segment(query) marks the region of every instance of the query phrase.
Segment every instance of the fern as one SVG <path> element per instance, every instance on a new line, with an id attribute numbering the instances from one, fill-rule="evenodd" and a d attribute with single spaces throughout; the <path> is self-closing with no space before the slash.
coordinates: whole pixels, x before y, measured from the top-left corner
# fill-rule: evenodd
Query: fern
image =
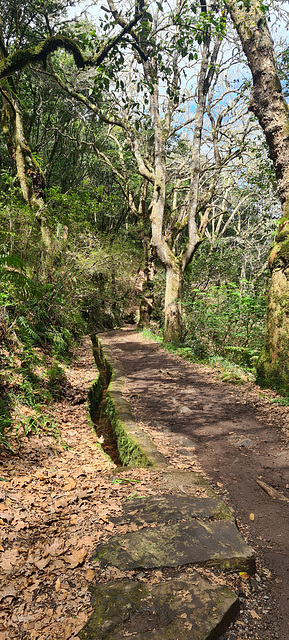
<path id="1" fill-rule="evenodd" d="M 0 258 L 0 281 L 5 282 L 11 283 L 13 285 L 23 293 L 27 293 L 32 292 L 35 294 L 35 286 L 31 279 L 26 275 L 25 270 L 25 265 L 23 260 L 19 256 L 15 255 L 2 255 Z"/>

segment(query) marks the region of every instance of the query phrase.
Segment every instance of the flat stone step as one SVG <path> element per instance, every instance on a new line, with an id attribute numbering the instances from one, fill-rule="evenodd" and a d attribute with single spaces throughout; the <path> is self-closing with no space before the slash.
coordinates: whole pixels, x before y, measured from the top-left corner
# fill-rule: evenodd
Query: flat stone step
<path id="1" fill-rule="evenodd" d="M 131 637 L 135 640 L 213 640 L 218 639 L 239 612 L 239 599 L 225 586 L 216 586 L 197 575 L 182 575 L 177 578 L 154 584 L 125 581 L 94 586 L 91 588 L 93 599 L 94 613 L 78 636 L 83 640 L 121 640 Z"/>
<path id="2" fill-rule="evenodd" d="M 234 519 L 228 507 L 220 500 L 213 498 L 174 495 L 169 494 L 159 496 L 135 498 L 124 505 L 122 515 L 112 519 L 114 523 L 120 525 L 134 523 L 138 525 L 156 522 L 160 524 L 175 520 L 188 520 L 196 518 L 207 520 L 208 519 Z"/>
<path id="3" fill-rule="evenodd" d="M 99 560 L 102 566 L 113 565 L 122 570 L 149 569 L 160 567 L 175 567 L 191 564 L 216 566 L 221 569 L 235 569 L 244 570 L 253 574 L 255 570 L 254 554 L 244 541 L 234 524 L 227 520 L 222 521 L 204 522 L 199 520 L 157 525 L 153 527 L 146 527 L 134 532 L 114 536 L 106 543 L 99 545 L 96 550 L 95 560 Z"/>

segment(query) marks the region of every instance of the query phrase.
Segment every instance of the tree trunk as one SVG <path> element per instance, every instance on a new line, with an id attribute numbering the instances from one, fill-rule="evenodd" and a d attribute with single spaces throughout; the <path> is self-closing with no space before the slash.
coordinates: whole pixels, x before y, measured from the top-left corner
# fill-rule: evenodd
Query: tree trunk
<path id="1" fill-rule="evenodd" d="M 268 386 L 278 389 L 284 393 L 289 393 L 289 360 L 288 356 L 289 338 L 289 115 L 288 106 L 283 95 L 279 78 L 272 40 L 265 17 L 257 0 L 250 0 L 250 10 L 240 9 L 237 3 L 231 3 L 228 8 L 237 30 L 252 73 L 253 81 L 250 109 L 255 113 L 264 132 L 274 166 L 283 213 L 275 243 L 270 255 L 269 264 L 272 274 L 272 279 L 268 299 L 266 330 L 263 350 L 257 366 L 257 381 L 263 386 Z"/>
<path id="2" fill-rule="evenodd" d="M 142 284 L 142 297 L 139 310 L 139 317 L 138 328 L 139 330 L 150 327 L 151 314 L 153 310 L 154 304 L 154 296 L 153 283 L 155 272 L 155 270 L 152 247 L 150 246 L 148 238 L 143 238 L 143 245 L 145 260 L 144 276 L 144 280 Z"/>
<path id="3" fill-rule="evenodd" d="M 164 343 L 174 343 L 179 344 L 181 340 L 183 331 L 181 302 L 182 292 L 183 274 L 182 270 L 176 266 L 166 268 L 166 280 L 165 303 L 165 320 Z"/>

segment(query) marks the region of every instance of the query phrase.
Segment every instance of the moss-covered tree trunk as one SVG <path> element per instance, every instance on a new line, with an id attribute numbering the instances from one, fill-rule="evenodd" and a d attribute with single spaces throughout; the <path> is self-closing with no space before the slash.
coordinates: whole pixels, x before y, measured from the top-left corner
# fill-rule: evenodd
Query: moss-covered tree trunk
<path id="1" fill-rule="evenodd" d="M 288 355 L 289 339 L 289 110 L 282 91 L 278 73 L 273 44 L 264 13 L 258 0 L 251 0 L 249 10 L 240 7 L 238 3 L 228 3 L 228 8 L 238 33 L 252 73 L 253 83 L 250 108 L 256 115 L 265 134 L 274 166 L 283 213 L 275 243 L 271 251 L 269 261 L 272 277 L 268 299 L 266 331 L 263 350 L 257 366 L 258 381 L 261 385 L 276 388 L 284 393 L 289 393 L 289 359 Z"/>
<path id="2" fill-rule="evenodd" d="M 181 340 L 183 332 L 182 313 L 182 306 L 181 304 L 182 294 L 183 272 L 181 268 L 176 265 L 166 268 L 166 279 L 165 302 L 165 319 L 164 342 L 167 343 L 179 343 Z"/>

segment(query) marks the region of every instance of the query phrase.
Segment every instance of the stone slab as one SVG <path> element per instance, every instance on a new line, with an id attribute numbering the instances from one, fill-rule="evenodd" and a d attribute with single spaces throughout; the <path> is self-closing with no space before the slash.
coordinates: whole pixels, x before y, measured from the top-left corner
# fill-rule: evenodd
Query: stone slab
<path id="1" fill-rule="evenodd" d="M 188 521 L 172 524 L 158 525 L 154 527 L 146 527 L 134 532 L 114 536 L 106 543 L 99 545 L 96 550 L 95 560 L 99 560 L 102 566 L 113 565 L 121 570 L 150 569 L 161 567 L 176 567 L 191 564 L 216 566 L 221 569 L 235 569 L 244 570 L 253 574 L 255 570 L 255 562 L 253 552 L 246 544 L 233 523 L 227 520 L 211 522 L 195 521 Z"/>
<path id="2" fill-rule="evenodd" d="M 113 523 L 120 525 L 134 523 L 138 525 L 156 522 L 159 524 L 171 521 L 189 520 L 194 518 L 205 519 L 234 519 L 230 511 L 221 500 L 212 498 L 174 495 L 170 494 L 164 494 L 159 496 L 135 498 L 124 505 L 122 514 L 118 517 L 112 518 Z"/>
<path id="3" fill-rule="evenodd" d="M 199 576 L 193 576 L 181 575 L 180 577 L 154 584 L 125 581 L 95 586 L 91 588 L 93 599 L 94 612 L 89 620 L 79 635 L 82 640 L 120 640 L 131 637 L 135 640 L 213 640 L 219 638 L 239 612 L 239 602 L 237 596 L 231 592 L 226 586 L 215 586 Z"/>
<path id="4" fill-rule="evenodd" d="M 160 478 L 164 485 L 166 491 L 181 494 L 188 494 L 195 489 L 202 488 L 208 496 L 216 497 L 216 495 L 212 488 L 205 478 L 198 473 L 191 471 L 183 471 L 172 469 L 162 470 L 160 474 Z"/>

